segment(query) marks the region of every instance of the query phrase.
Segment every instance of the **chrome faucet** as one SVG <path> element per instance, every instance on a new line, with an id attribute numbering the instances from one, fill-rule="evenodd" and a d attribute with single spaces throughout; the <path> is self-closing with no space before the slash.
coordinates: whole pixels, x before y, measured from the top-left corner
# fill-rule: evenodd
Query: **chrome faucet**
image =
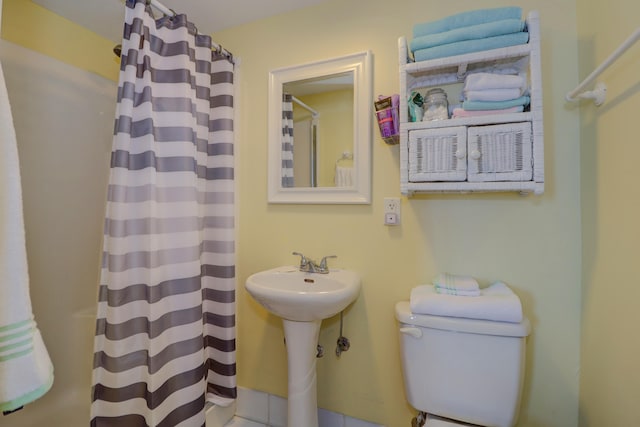
<path id="1" fill-rule="evenodd" d="M 303 272 L 325 274 L 329 274 L 329 269 L 327 263 L 327 259 L 332 258 L 337 258 L 336 254 L 323 257 L 319 265 L 313 260 L 308 258 L 300 252 L 294 252 L 291 254 L 296 255 L 301 257 L 299 268 L 299 270 Z"/>

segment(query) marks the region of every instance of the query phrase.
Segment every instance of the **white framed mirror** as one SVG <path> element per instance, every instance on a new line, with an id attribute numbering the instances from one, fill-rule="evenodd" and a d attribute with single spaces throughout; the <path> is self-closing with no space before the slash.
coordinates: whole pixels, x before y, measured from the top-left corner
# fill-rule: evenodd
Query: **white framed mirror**
<path id="1" fill-rule="evenodd" d="M 269 73 L 268 154 L 268 202 L 273 203 L 310 204 L 369 204 L 371 199 L 371 164 L 372 78 L 372 55 L 369 51 L 304 64 L 276 69 Z"/>

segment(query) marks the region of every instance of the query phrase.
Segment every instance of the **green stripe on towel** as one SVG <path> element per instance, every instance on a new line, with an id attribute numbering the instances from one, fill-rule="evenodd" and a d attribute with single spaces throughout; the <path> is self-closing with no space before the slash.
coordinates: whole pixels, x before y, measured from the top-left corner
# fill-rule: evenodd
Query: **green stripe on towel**
<path id="1" fill-rule="evenodd" d="M 33 346 L 30 346 L 30 347 L 22 351 L 10 354 L 6 356 L 0 356 L 0 363 L 8 361 L 12 359 L 18 358 L 24 356 L 33 352 Z"/>
<path id="2" fill-rule="evenodd" d="M 21 331 L 6 335 L 2 336 L 0 336 L 0 343 L 5 342 L 12 340 L 13 340 L 22 336 L 31 336 L 33 332 L 33 328 L 31 327 L 22 331 Z"/>
<path id="3" fill-rule="evenodd" d="M 33 347 L 32 341 L 33 343 L 32 337 L 28 337 L 27 339 L 3 346 L 0 346 L 0 362 L 2 359 L 2 354 L 8 352 L 17 348 L 22 347 L 29 345 L 31 347 Z"/>
<path id="4" fill-rule="evenodd" d="M 32 322 L 32 319 L 27 319 L 29 320 L 26 320 L 14 323 L 8 325 L 0 326 L 0 333 L 1 333 L 15 329 L 20 328 Z"/>

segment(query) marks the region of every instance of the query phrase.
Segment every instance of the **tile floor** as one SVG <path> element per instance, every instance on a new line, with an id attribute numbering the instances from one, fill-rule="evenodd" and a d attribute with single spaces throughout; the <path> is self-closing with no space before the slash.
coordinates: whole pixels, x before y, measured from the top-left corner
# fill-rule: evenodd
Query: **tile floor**
<path id="1" fill-rule="evenodd" d="M 285 398 L 257 391 L 239 387 L 236 411 L 236 416 L 224 427 L 286 427 L 287 409 L 287 402 Z M 323 409 L 318 409 L 318 416 L 319 427 L 383 427 L 381 425 L 350 417 Z"/>

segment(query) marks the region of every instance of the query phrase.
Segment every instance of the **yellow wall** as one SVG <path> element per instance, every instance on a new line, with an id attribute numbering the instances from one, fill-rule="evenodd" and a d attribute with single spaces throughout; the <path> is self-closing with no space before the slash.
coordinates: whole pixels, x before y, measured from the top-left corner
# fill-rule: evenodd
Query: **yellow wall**
<path id="1" fill-rule="evenodd" d="M 406 426 L 414 413 L 404 398 L 394 303 L 408 298 L 411 288 L 442 272 L 472 274 L 484 284 L 496 279 L 504 280 L 519 294 L 534 330 L 528 341 L 526 378 L 520 427 L 577 426 L 581 296 L 580 147 L 578 112 L 565 108 L 564 93 L 578 82 L 575 0 L 548 1 L 542 0 L 452 2 L 401 0 L 391 3 L 381 0 L 330 0 L 312 8 L 234 28 L 215 35 L 215 39 L 240 57 L 237 134 L 239 219 L 238 256 L 238 379 L 241 386 L 286 396 L 286 358 L 280 321 L 256 304 L 243 289 L 244 280 L 253 272 L 297 261 L 290 253 L 296 249 L 314 257 L 337 253 L 332 265 L 356 270 L 363 275 L 363 290 L 358 300 L 345 314 L 344 332 L 353 345 L 339 360 L 333 355 L 339 327 L 336 317 L 324 322 L 320 340 L 327 352 L 318 362 L 318 398 L 320 406 L 391 427 Z M 383 143 L 374 122 L 372 205 L 334 206 L 268 205 L 267 201 L 267 77 L 271 69 L 367 50 L 374 53 L 374 95 L 398 93 L 397 37 L 410 34 L 412 25 L 471 9 L 502 6 L 506 4 L 520 5 L 527 10 L 538 9 L 541 17 L 544 96 L 546 188 L 545 195 L 521 197 L 514 194 L 434 195 L 402 200 L 402 224 L 396 228 L 383 226 L 383 197 L 399 196 L 399 149 Z M 81 39 L 91 34 L 79 27 L 61 30 L 71 24 L 24 0 L 5 0 L 2 37 L 102 75 L 115 75 L 110 42 L 100 39 L 85 45 Z M 84 59 L 90 53 L 107 59 Z M 617 193 L 619 200 L 633 191 Z M 600 309 L 612 311 L 608 304 Z"/>
<path id="2" fill-rule="evenodd" d="M 50 12 L 46 9 L 30 1 L 24 0 L 3 0 L 2 27 L 2 39 L 18 44 L 33 50 L 112 80 L 118 80 L 119 61 L 112 51 L 114 43 L 68 20 Z"/>
<path id="3" fill-rule="evenodd" d="M 581 255 L 579 179 L 579 121 L 576 113 L 565 109 L 564 94 L 577 80 L 576 6 L 574 1 L 512 1 L 508 3 L 539 10 L 541 18 L 547 191 L 543 196 L 520 197 L 514 194 L 436 195 L 402 200 L 402 226 L 392 228 L 383 226 L 383 197 L 399 196 L 399 148 L 384 145 L 373 122 L 373 204 L 364 206 L 327 206 L 271 205 L 267 203 L 267 111 L 268 71 L 277 68 L 371 49 L 374 56 L 374 95 L 399 92 L 397 37 L 410 34 L 413 24 L 474 8 L 504 6 L 505 1 L 447 2 L 417 0 L 385 1 L 334 0 L 280 17 L 263 20 L 215 34 L 215 39 L 240 57 L 238 176 L 239 183 L 238 302 L 238 372 L 240 385 L 286 396 L 286 358 L 280 319 L 269 315 L 241 288 L 245 278 L 253 272 L 297 261 L 290 253 L 296 250 L 315 257 L 336 253 L 339 257 L 331 265 L 354 269 L 363 275 L 363 289 L 359 299 L 345 315 L 345 334 L 352 342 L 351 349 L 338 360 L 333 354 L 339 326 L 336 318 L 324 322 L 320 340 L 328 354 L 318 361 L 318 398 L 320 406 L 392 427 L 408 425 L 413 412 L 405 400 L 400 365 L 397 326 L 394 316 L 394 302 L 407 299 L 411 288 L 443 271 L 475 275 L 484 285 L 495 279 L 505 280 L 519 294 L 534 328 L 528 343 L 528 360 L 521 426 L 577 426 Z"/>
<path id="4" fill-rule="evenodd" d="M 638 243 L 640 239 L 640 191 L 638 185 L 640 174 L 637 169 L 640 147 L 635 126 L 640 108 L 640 43 L 636 43 L 597 80 L 608 85 L 607 102 L 598 108 L 588 101 L 580 106 L 582 168 L 583 268 L 582 350 L 580 425 L 586 427 L 640 425 L 637 404 L 640 398 L 640 373 L 636 364 L 640 358 L 640 344 L 638 336 L 640 288 L 639 283 L 640 271 Z M 604 3 L 594 0 L 578 2 L 578 37 L 580 61 L 579 79 L 586 77 L 638 28 L 640 5 L 637 1 L 620 0 Z"/>

